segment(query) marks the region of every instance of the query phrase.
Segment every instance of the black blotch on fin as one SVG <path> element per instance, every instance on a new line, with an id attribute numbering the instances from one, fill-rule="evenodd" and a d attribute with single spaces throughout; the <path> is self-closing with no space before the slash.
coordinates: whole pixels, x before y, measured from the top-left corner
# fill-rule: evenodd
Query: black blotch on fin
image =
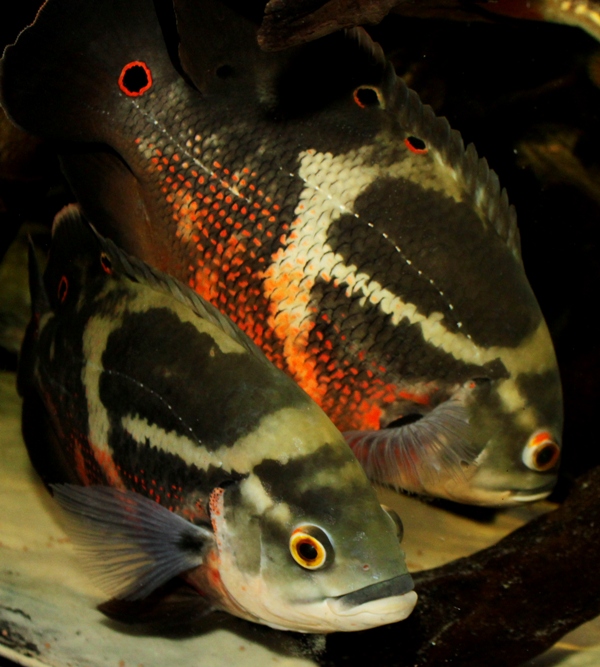
<path id="1" fill-rule="evenodd" d="M 130 601 L 113 598 L 99 605 L 97 609 L 112 621 L 121 625 L 132 626 L 136 634 L 145 633 L 173 638 L 180 638 L 198 635 L 200 622 L 214 610 L 210 602 L 182 580 L 174 579 L 157 589 L 143 600 Z"/>
<path id="2" fill-rule="evenodd" d="M 164 87 L 179 76 L 172 65 L 152 0 L 130 0 L 126 2 L 75 0 L 68 2 L 48 0 L 39 12 L 33 25 L 23 31 L 14 45 L 7 48 L 2 61 L 1 84 L 3 107 L 16 124 L 33 134 L 61 140 L 101 141 L 111 144 L 118 142 L 123 120 L 130 109 L 130 102 L 117 83 L 124 66 L 138 60 L 150 63 L 155 86 Z"/>

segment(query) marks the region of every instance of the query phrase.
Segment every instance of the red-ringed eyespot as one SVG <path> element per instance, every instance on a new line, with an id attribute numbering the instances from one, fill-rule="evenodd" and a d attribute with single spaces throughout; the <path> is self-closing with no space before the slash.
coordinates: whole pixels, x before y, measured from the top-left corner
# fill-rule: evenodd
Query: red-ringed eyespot
<path id="1" fill-rule="evenodd" d="M 556 466 L 560 457 L 560 449 L 558 445 L 552 438 L 550 433 L 543 431 L 532 436 L 522 452 L 522 459 L 525 465 L 532 470 L 542 472 L 550 470 Z"/>
<path id="2" fill-rule="evenodd" d="M 149 90 L 153 83 L 151 71 L 143 61 L 132 61 L 124 66 L 118 80 L 118 85 L 122 92 L 131 97 L 137 97 L 142 95 Z"/>
<path id="3" fill-rule="evenodd" d="M 106 274 L 110 275 L 113 271 L 112 262 L 109 257 L 105 252 L 102 252 L 100 256 L 100 262 L 103 270 Z"/>
<path id="4" fill-rule="evenodd" d="M 416 154 L 423 155 L 428 153 L 428 149 L 426 143 L 421 139 L 417 137 L 411 135 L 406 137 L 404 141 L 405 144 L 410 151 Z"/>
<path id="5" fill-rule="evenodd" d="M 60 303 L 64 303 L 66 299 L 68 292 L 68 282 L 67 277 L 63 275 L 60 280 L 58 285 L 57 294 Z"/>
<path id="6" fill-rule="evenodd" d="M 333 555 L 333 550 L 328 538 L 322 530 L 315 526 L 303 526 L 293 531 L 290 539 L 289 546 L 291 554 L 296 563 L 305 569 L 312 570 L 316 570 L 321 568 L 330 560 Z"/>
<path id="7" fill-rule="evenodd" d="M 391 508 L 385 505 L 381 505 L 382 508 L 394 524 L 394 529 L 399 542 L 402 542 L 404 531 L 403 524 L 398 514 Z"/>
<path id="8" fill-rule="evenodd" d="M 373 107 L 385 108 L 385 103 L 381 92 L 378 88 L 371 86 L 360 86 L 354 90 L 353 97 L 354 100 L 357 105 L 362 108 Z"/>

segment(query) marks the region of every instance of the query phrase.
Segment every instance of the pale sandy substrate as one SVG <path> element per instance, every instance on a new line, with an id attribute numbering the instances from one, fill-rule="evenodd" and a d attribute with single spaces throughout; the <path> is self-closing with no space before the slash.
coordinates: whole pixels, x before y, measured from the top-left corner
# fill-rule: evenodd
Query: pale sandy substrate
<path id="1" fill-rule="evenodd" d="M 138 636 L 116 631 L 94 607 L 103 600 L 101 592 L 92 585 L 81 572 L 71 546 L 55 517 L 51 502 L 29 465 L 20 433 L 20 402 L 14 390 L 14 374 L 0 373 L 0 654 L 25 666 L 49 665 L 56 667 L 161 667 L 175 664 L 179 667 L 241 667 L 277 665 L 283 667 L 305 667 L 315 664 L 299 652 L 303 649 L 285 635 L 223 616 L 210 620 L 204 633 L 193 637 L 175 639 L 153 636 Z M 433 567 L 484 548 L 551 506 L 541 504 L 500 513 L 492 524 L 483 524 L 451 514 L 413 499 L 383 491 L 382 501 L 396 508 L 406 526 L 404 546 L 411 570 Z M 596 620 L 565 637 L 558 646 L 530 663 L 530 667 L 598 667 L 600 663 L 600 620 Z"/>

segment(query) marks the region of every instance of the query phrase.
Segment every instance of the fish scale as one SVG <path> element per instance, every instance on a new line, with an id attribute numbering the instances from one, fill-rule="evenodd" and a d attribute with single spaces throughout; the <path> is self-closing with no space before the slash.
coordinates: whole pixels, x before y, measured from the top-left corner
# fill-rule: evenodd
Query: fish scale
<path id="1" fill-rule="evenodd" d="M 49 0 L 31 27 L 3 57 L 2 101 L 12 119 L 29 131 L 63 141 L 95 142 L 87 149 L 66 144 L 62 162 L 75 192 L 95 223 L 133 253 L 182 280 L 225 313 L 318 402 L 348 438 L 372 479 L 406 489 L 470 502 L 501 503 L 547 495 L 557 471 L 533 468 L 522 459 L 538 433 L 548 433 L 545 446 L 555 465 L 562 426 L 562 398 L 556 362 L 548 331 L 522 267 L 515 213 L 488 164 L 405 86 L 377 46 L 361 31 L 335 35 L 281 54 L 262 54 L 255 43 L 256 28 L 216 1 L 174 3 L 180 37 L 179 56 L 186 80 L 173 67 L 151 2 L 103 3 L 96 18 L 82 0 Z M 142 62 L 148 73 L 140 94 L 122 87 L 124 72 Z M 524 377 L 547 376 L 550 390 L 533 397 L 520 389 Z M 449 432 L 438 406 L 451 399 L 461 436 Z M 506 487 L 489 480 L 508 468 L 511 476 Z M 405 417 L 423 419 L 410 432 L 400 427 Z M 54 28 L 77 20 L 78 30 L 69 35 Z M 412 475 L 404 472 L 403 459 L 420 462 Z M 51 74 L 63 68 L 71 74 L 67 81 Z M 73 63 L 73 48 L 86 55 Z M 123 29 L 135 24 L 133 37 Z M 98 152 L 98 141 L 111 149 Z"/>

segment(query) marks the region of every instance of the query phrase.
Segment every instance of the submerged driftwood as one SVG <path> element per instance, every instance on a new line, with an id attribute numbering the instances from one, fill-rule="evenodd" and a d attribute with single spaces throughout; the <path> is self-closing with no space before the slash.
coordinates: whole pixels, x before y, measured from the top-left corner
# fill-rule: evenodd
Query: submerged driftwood
<path id="1" fill-rule="evenodd" d="M 600 572 L 598 565 L 600 538 L 600 466 L 578 479 L 570 495 L 560 508 L 529 523 L 491 547 L 438 568 L 417 573 L 415 579 L 420 599 L 411 617 L 404 622 L 365 632 L 329 636 L 326 650 L 319 659 L 321 665 L 354 665 L 377 664 L 381 667 L 430 667 L 449 664 L 464 667 L 495 667 L 516 666 L 546 650 L 569 631 L 600 614 Z"/>
<path id="2" fill-rule="evenodd" d="M 380 22 L 391 12 L 404 16 L 420 18 L 448 18 L 458 20 L 492 20 L 495 15 L 507 16 L 522 19 L 542 20 L 578 26 L 600 41 L 600 26 L 598 19 L 600 12 L 600 3 L 596 0 L 575 0 L 569 3 L 558 0 L 532 0 L 516 3 L 510 0 L 270 0 L 265 7 L 265 16 L 258 36 L 259 42 L 264 50 L 278 50 L 316 39 L 337 30 L 358 25 L 372 25 Z"/>

